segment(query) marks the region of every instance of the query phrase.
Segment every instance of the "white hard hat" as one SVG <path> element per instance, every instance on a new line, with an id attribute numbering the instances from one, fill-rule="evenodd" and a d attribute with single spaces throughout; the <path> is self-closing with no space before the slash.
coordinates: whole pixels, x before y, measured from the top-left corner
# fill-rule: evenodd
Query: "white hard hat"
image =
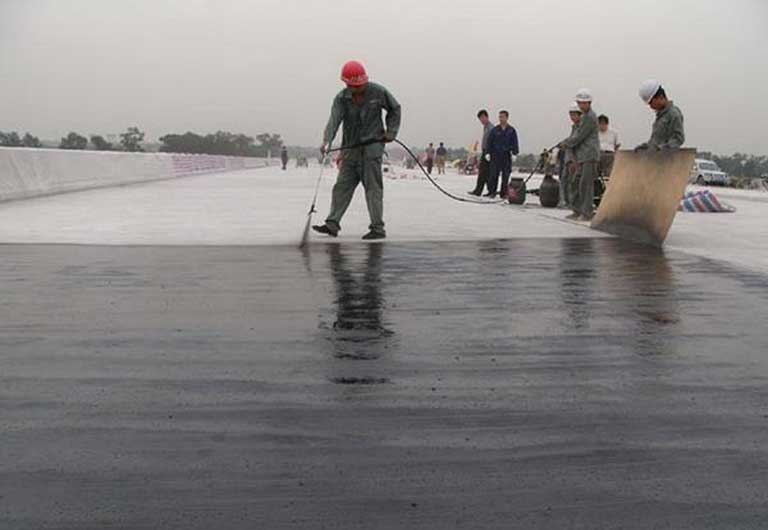
<path id="1" fill-rule="evenodd" d="M 643 82 L 640 87 L 639 91 L 639 95 L 642 100 L 647 104 L 652 100 L 661 87 L 661 85 L 659 81 L 652 79 L 650 79 Z"/>
<path id="2" fill-rule="evenodd" d="M 577 102 L 576 103 L 575 101 L 570 104 L 569 109 L 569 113 L 577 113 L 581 114 L 583 112 L 582 111 Z"/>
<path id="3" fill-rule="evenodd" d="M 592 102 L 593 100 L 592 94 L 590 90 L 585 88 L 581 88 L 577 93 L 575 98 L 577 102 Z"/>

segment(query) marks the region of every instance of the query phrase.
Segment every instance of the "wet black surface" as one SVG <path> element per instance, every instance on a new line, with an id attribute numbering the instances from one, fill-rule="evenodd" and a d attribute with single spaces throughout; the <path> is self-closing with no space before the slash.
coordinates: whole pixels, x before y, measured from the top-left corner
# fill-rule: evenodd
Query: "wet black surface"
<path id="1" fill-rule="evenodd" d="M 291 248 L 141 248 L 5 246 L 0 266 L 0 529 L 159 528 L 623 528 L 768 528 L 768 278 L 708 261 L 611 240 L 579 239 L 458 243 L 313 246 L 306 256 Z"/>

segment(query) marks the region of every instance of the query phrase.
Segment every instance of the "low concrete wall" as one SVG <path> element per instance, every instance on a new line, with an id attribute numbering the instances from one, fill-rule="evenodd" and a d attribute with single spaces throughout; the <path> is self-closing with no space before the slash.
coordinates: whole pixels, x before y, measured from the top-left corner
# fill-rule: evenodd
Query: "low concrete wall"
<path id="1" fill-rule="evenodd" d="M 0 201 L 22 199 L 102 187 L 106 187 L 210 173 L 265 167 L 267 159 L 205 155 L 154 153 L 136 153 L 17 148 L 0 148 Z"/>

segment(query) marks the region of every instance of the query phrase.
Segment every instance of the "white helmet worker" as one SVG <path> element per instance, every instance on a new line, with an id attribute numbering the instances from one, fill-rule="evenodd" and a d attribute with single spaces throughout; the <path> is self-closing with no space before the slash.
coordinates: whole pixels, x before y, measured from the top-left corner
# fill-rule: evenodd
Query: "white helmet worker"
<path id="1" fill-rule="evenodd" d="M 642 100 L 648 105 L 661 87 L 661 85 L 659 81 L 652 79 L 650 79 L 643 82 L 640 87 L 639 91 L 639 95 Z"/>
<path id="2" fill-rule="evenodd" d="M 576 95 L 576 102 L 592 102 L 593 100 L 592 94 L 590 90 L 585 88 L 581 88 Z"/>
<path id="3" fill-rule="evenodd" d="M 582 114 L 582 111 L 577 102 L 573 101 L 570 105 L 568 111 L 570 113 L 577 113 Z"/>

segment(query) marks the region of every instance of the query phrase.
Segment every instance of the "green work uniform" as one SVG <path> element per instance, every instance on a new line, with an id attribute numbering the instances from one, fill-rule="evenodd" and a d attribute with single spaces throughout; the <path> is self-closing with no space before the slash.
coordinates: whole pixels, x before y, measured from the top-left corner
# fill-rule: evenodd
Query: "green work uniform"
<path id="1" fill-rule="evenodd" d="M 665 107 L 657 112 L 656 118 L 653 125 L 651 139 L 646 143 L 640 147 L 660 150 L 661 149 L 679 149 L 685 143 L 684 122 L 684 118 L 680 109 L 670 100 Z"/>
<path id="2" fill-rule="evenodd" d="M 576 174 L 571 177 L 570 190 L 571 207 L 575 213 L 588 218 L 592 217 L 594 209 L 594 181 L 597 176 L 597 165 L 600 158 L 599 130 L 597 115 L 591 108 L 588 112 L 583 113 L 580 121 L 569 137 L 560 144 L 567 149 L 572 149 L 578 166 Z"/>
<path id="3" fill-rule="evenodd" d="M 401 116 L 401 106 L 386 88 L 375 83 L 368 83 L 361 101 L 356 103 L 350 90 L 345 88 L 334 99 L 330 117 L 324 133 L 324 144 L 330 145 L 343 121 L 343 134 L 342 145 L 352 145 L 372 140 L 387 138 L 394 139 L 399 131 Z M 338 177 L 333 189 L 331 210 L 325 223 L 336 230 L 340 230 L 340 222 L 350 203 L 357 185 L 362 182 L 365 190 L 367 205 L 371 223 L 370 230 L 384 235 L 382 159 L 384 148 L 384 143 L 374 143 L 363 147 L 342 151 L 342 162 Z M 382 111 L 386 111 L 386 130 L 382 119 Z"/>

